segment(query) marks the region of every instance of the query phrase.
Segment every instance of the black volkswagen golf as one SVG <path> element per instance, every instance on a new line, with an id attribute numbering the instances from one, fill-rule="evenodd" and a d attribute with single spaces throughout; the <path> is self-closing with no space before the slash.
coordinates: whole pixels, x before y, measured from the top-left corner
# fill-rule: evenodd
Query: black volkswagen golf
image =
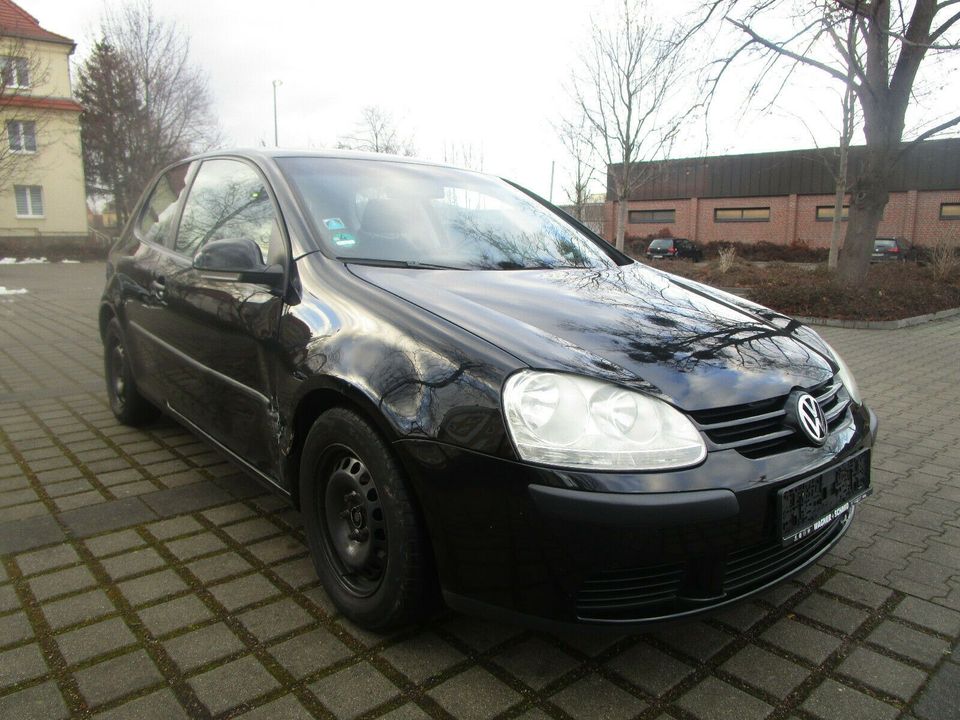
<path id="1" fill-rule="evenodd" d="M 339 611 L 363 627 L 380 630 L 413 621 L 441 597 L 454 608 L 528 622 L 641 625 L 710 611 L 764 589 L 812 563 L 841 537 L 870 486 L 870 452 L 877 426 L 843 360 L 817 334 L 788 317 L 708 287 L 636 263 L 561 211 L 512 183 L 482 174 L 404 159 L 354 154 L 240 151 L 195 157 L 169 167 L 149 186 L 109 259 L 100 315 L 108 395 L 116 418 L 129 425 L 147 422 L 162 410 L 222 450 L 244 469 L 298 506 L 319 577 Z"/>

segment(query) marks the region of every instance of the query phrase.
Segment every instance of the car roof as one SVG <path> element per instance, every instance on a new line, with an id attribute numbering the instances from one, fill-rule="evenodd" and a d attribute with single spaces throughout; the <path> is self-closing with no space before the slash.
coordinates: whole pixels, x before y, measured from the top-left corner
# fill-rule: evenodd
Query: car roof
<path id="1" fill-rule="evenodd" d="M 245 157 L 254 161 L 273 160 L 284 158 L 331 158 L 402 163 L 436 167 L 486 175 L 488 174 L 448 164 L 412 157 L 373 152 L 333 149 L 266 148 L 265 147 L 251 148 L 238 147 L 216 149 L 193 155 L 182 160 L 191 161 L 222 157 Z"/>

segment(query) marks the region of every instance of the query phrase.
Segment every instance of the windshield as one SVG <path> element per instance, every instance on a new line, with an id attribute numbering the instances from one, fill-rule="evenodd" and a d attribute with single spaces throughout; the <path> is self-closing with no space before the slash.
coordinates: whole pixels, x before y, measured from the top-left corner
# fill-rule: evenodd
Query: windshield
<path id="1" fill-rule="evenodd" d="M 663 250 L 670 249 L 673 245 L 673 239 L 655 239 L 650 243 L 649 250 Z"/>
<path id="2" fill-rule="evenodd" d="M 503 270 L 545 268 L 603 268 L 617 264 L 598 244 L 540 204 L 502 180 L 465 171 L 398 162 L 333 158 L 278 158 L 281 170 L 295 189 L 306 215 L 310 216 L 322 243 L 341 259 L 388 264 L 479 270 Z"/>
<path id="3" fill-rule="evenodd" d="M 888 249 L 892 248 L 896 246 L 896 241 L 892 239 L 875 239 L 875 250 Z"/>

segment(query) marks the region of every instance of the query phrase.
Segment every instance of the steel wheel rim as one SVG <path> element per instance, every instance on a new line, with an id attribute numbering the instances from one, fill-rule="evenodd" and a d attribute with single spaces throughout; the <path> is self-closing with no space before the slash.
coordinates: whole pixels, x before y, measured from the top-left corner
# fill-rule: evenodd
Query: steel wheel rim
<path id="1" fill-rule="evenodd" d="M 116 410 L 122 410 L 125 405 L 127 388 L 126 377 L 126 360 L 124 351 L 121 343 L 117 339 L 111 347 L 109 367 L 110 371 L 109 378 L 109 385 L 111 393 L 111 399 Z"/>
<path id="2" fill-rule="evenodd" d="M 387 532 L 379 489 L 365 464 L 349 448 L 337 446 L 328 451 L 327 461 L 322 465 L 321 504 L 320 516 L 325 553 L 333 566 L 340 584 L 353 595 L 366 598 L 379 588 L 385 572 L 387 560 Z"/>

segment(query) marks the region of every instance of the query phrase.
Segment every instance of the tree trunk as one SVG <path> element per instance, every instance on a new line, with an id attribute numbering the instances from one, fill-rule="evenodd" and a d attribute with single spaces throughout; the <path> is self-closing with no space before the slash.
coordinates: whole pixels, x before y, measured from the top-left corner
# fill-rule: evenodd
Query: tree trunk
<path id="1" fill-rule="evenodd" d="M 615 232 L 615 245 L 618 250 L 624 251 L 627 214 L 627 203 L 625 198 L 618 199 L 617 206 Z"/>
<path id="2" fill-rule="evenodd" d="M 842 222 L 844 186 L 837 182 L 837 191 L 833 199 L 833 225 L 830 229 L 830 254 L 827 258 L 827 269 L 832 270 L 837 270 L 837 257 L 840 253 L 840 233 L 843 228 L 840 224 Z"/>
<path id="3" fill-rule="evenodd" d="M 838 260 L 837 281 L 849 286 L 858 286 L 862 284 L 867 274 L 870 258 L 881 219 L 889 197 L 886 180 L 875 164 L 868 160 L 864 174 L 857 179 L 852 192 L 846 237 L 844 241 L 844 251 Z"/>
<path id="4" fill-rule="evenodd" d="M 853 127 L 853 107 L 852 80 L 848 80 L 848 85 L 843 104 L 843 129 L 840 137 L 838 167 L 836 178 L 836 184 L 830 248 L 828 259 L 828 268 L 831 272 L 837 269 L 842 227 L 842 214 L 843 202 L 846 192 L 850 139 Z"/>
<path id="5" fill-rule="evenodd" d="M 832 271 L 837 268 L 841 234 L 842 230 L 842 212 L 845 193 L 846 161 L 846 154 L 842 153 L 840 163 L 840 172 L 836 187 L 834 206 L 834 213 L 832 221 L 831 238 L 828 260 L 828 269 Z"/>

